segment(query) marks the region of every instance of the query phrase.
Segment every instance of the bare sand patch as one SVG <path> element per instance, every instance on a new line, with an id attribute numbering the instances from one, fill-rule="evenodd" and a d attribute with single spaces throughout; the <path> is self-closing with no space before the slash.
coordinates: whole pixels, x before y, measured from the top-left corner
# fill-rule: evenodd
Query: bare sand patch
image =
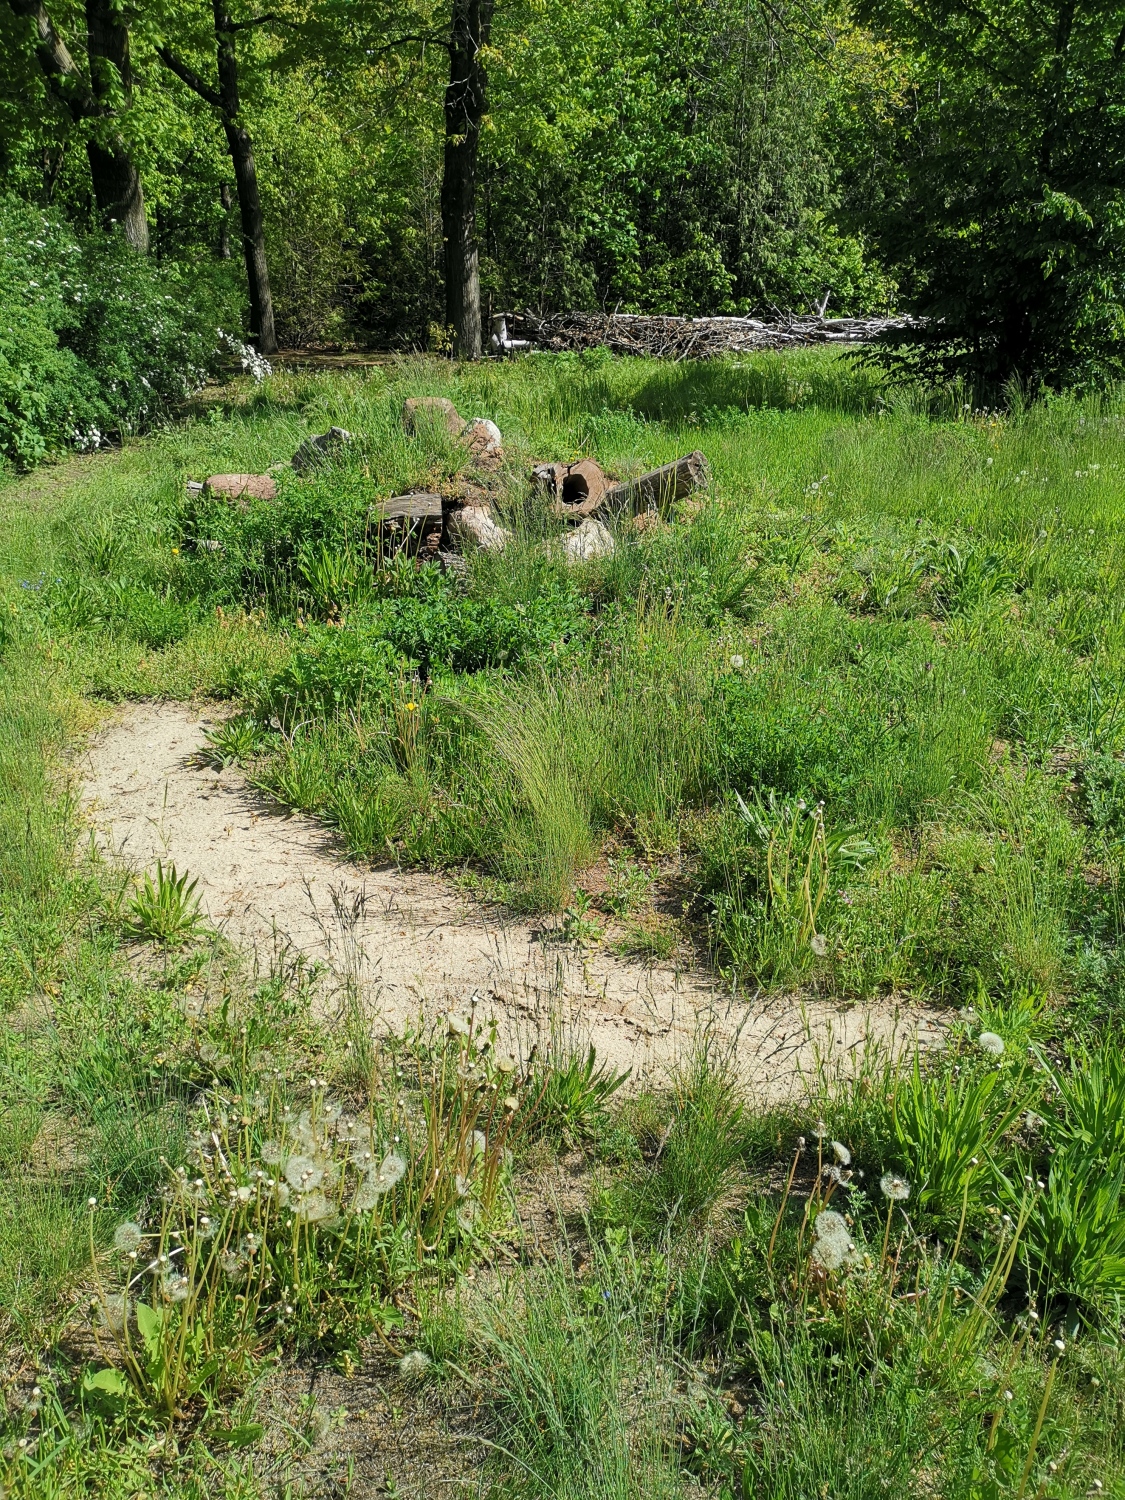
<path id="1" fill-rule="evenodd" d="M 452 1009 L 494 1019 L 506 1043 L 523 1051 L 560 1033 L 641 1079 L 662 1077 L 690 1050 L 703 1027 L 733 1049 L 746 1085 L 762 1099 L 778 1099 L 796 1090 L 819 1056 L 830 1068 L 844 1067 L 869 1036 L 896 1048 L 937 1041 L 942 1027 L 934 1012 L 886 1003 L 844 1008 L 830 1002 L 732 997 L 698 964 L 649 963 L 545 940 L 543 924 L 474 900 L 440 875 L 362 865 L 348 858 L 318 821 L 277 807 L 232 767 L 218 773 L 197 759 L 207 729 L 223 710 L 165 702 L 127 704 L 94 735 L 78 763 L 87 815 L 103 848 L 139 871 L 164 858 L 198 878 L 202 906 L 211 922 L 242 948 L 266 955 L 281 942 L 325 966 L 320 1003 L 332 1007 L 346 976 L 358 983 L 374 1027 L 400 1029 Z"/>

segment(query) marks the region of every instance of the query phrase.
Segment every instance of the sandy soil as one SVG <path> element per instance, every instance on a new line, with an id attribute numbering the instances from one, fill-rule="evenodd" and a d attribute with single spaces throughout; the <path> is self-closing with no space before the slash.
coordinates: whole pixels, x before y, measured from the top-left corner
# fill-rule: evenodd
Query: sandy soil
<path id="1" fill-rule="evenodd" d="M 207 728 L 221 712 L 175 703 L 129 704 L 93 737 L 79 764 L 87 813 L 104 848 L 139 871 L 162 858 L 198 877 L 202 904 L 211 922 L 239 945 L 266 958 L 278 944 L 289 944 L 324 964 L 320 1003 L 332 1007 L 348 980 L 358 984 L 376 1026 L 398 1029 L 450 1009 L 496 1018 L 502 1037 L 521 1051 L 561 1033 L 581 1045 L 592 1041 L 602 1059 L 633 1070 L 634 1079 L 662 1075 L 689 1051 L 702 1026 L 733 1049 L 747 1085 L 764 1099 L 792 1093 L 819 1056 L 831 1068 L 845 1067 L 870 1035 L 897 1047 L 938 1040 L 941 1021 L 932 1014 L 885 1005 L 844 1009 L 822 1002 L 732 1000 L 703 969 L 625 959 L 598 949 L 584 953 L 545 939 L 540 925 L 474 901 L 439 876 L 359 865 L 344 856 L 316 820 L 282 810 L 251 788 L 237 771 L 205 769 L 195 758 Z"/>

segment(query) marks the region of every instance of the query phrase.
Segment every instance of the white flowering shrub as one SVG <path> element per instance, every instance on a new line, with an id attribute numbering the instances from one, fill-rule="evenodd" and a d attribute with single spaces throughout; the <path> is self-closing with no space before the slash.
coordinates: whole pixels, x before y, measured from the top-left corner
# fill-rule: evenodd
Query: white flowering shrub
<path id="1" fill-rule="evenodd" d="M 219 354 L 218 328 L 237 320 L 237 304 L 228 268 L 204 272 L 137 255 L 115 233 L 78 237 L 66 223 L 11 199 L 0 200 L 0 456 L 23 470 L 68 447 L 90 452 L 111 438 L 149 427 L 204 383 Z"/>
<path id="2" fill-rule="evenodd" d="M 243 373 L 249 375 L 259 384 L 274 372 L 270 363 L 257 349 L 223 330 L 218 331 L 218 347 L 239 360 Z"/>

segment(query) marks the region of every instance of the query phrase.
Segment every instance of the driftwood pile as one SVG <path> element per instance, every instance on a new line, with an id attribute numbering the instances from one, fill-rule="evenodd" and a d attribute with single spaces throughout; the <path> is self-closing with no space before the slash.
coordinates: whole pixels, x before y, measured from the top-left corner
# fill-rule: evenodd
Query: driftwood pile
<path id="1" fill-rule="evenodd" d="M 527 312 L 504 315 L 506 327 L 537 349 L 561 352 L 605 347 L 613 353 L 678 360 L 825 343 L 852 344 L 870 343 L 888 329 L 906 326 L 908 319 L 870 318 L 830 318 L 819 315 L 781 315 L 775 322 L 746 317 L 686 317 L 653 315 L 561 313 L 540 316 Z"/>
<path id="2" fill-rule="evenodd" d="M 466 421 L 447 398 L 408 398 L 403 409 L 403 425 L 408 432 L 417 433 L 428 424 L 442 428 L 469 451 L 469 471 L 447 493 L 414 491 L 375 503 L 368 516 L 384 556 L 400 552 L 432 558 L 452 568 L 463 568 L 462 555 L 467 550 L 503 551 L 512 534 L 493 518 L 492 507 L 504 454 L 501 432 L 492 421 L 482 418 Z M 613 554 L 616 543 L 607 523 L 637 517 L 667 515 L 675 503 L 707 484 L 710 475 L 704 454 L 696 451 L 672 463 L 625 481 L 613 481 L 593 459 L 533 466 L 529 478 L 533 496 L 566 527 L 560 545 L 567 561 L 586 561 Z M 273 501 L 278 493 L 273 473 L 286 465 L 278 464 L 265 474 L 218 474 L 202 482 L 187 481 L 189 495 L 216 498 L 245 511 L 253 500 Z M 316 469 L 353 441 L 351 433 L 336 427 L 301 444 L 291 465 L 301 475 Z M 200 550 L 215 550 L 220 544 L 204 540 L 194 543 Z"/>

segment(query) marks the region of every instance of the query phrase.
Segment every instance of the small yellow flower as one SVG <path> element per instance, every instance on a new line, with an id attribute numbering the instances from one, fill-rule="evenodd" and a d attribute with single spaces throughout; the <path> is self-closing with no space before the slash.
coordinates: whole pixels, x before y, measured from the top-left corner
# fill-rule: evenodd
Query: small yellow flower
<path id="1" fill-rule="evenodd" d="M 405 704 L 406 711 L 415 711 L 418 706 L 415 702 L 411 701 Z"/>
<path id="2" fill-rule="evenodd" d="M 179 555 L 180 548 L 174 546 L 171 550 L 173 556 Z"/>

